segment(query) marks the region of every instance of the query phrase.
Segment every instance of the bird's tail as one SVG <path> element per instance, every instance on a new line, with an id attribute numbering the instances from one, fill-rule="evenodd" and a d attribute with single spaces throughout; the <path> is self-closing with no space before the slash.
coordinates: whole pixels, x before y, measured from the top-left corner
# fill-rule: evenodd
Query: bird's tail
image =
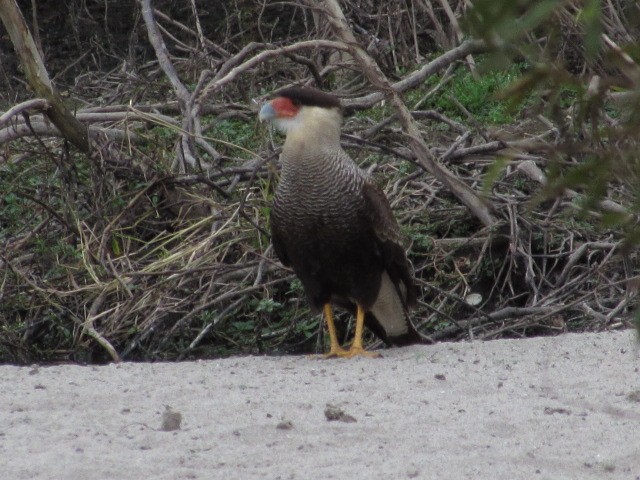
<path id="1" fill-rule="evenodd" d="M 387 344 L 402 346 L 419 343 L 428 343 L 426 339 L 422 337 L 410 320 L 407 303 L 408 296 L 403 284 L 395 284 L 387 272 L 383 272 L 380 289 L 376 300 L 365 316 L 365 324 L 379 337 Z"/>

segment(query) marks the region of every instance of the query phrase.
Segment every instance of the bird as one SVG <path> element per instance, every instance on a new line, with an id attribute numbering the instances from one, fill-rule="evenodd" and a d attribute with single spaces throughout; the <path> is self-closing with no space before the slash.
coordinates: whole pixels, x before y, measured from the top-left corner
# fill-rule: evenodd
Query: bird
<path id="1" fill-rule="evenodd" d="M 330 348 L 325 357 L 353 358 L 357 356 L 376 357 L 378 353 L 365 350 L 363 343 L 364 325 L 389 346 L 402 346 L 425 342 L 409 318 L 409 310 L 415 306 L 418 294 L 411 266 L 405 251 L 399 226 L 386 195 L 340 146 L 342 115 L 341 103 L 337 96 L 311 87 L 297 86 L 277 90 L 259 110 L 259 121 L 269 121 L 286 136 L 280 157 L 280 177 L 274 196 L 270 215 L 271 237 L 274 251 L 283 265 L 291 267 L 301 282 L 313 311 L 323 311 L 330 339 Z M 344 308 L 356 316 L 354 338 L 348 350 L 339 344 L 333 313 L 333 305 Z"/>

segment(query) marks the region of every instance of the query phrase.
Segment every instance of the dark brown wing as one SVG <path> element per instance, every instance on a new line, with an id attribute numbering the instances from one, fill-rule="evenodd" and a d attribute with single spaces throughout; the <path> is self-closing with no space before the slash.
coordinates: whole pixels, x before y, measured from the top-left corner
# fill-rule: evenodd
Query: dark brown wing
<path id="1" fill-rule="evenodd" d="M 417 289 L 414 282 L 411 266 L 407 258 L 399 227 L 387 198 L 380 188 L 370 181 L 366 181 L 363 187 L 363 193 L 371 225 L 377 238 L 384 265 L 392 280 L 400 289 L 407 308 L 415 306 L 417 299 Z"/>
<path id="2" fill-rule="evenodd" d="M 285 242 L 286 236 L 281 230 L 277 221 L 275 217 L 272 212 L 270 219 L 271 227 L 271 238 L 274 249 L 276 255 L 283 265 L 288 267 L 291 266 L 291 262 L 288 256 Z"/>

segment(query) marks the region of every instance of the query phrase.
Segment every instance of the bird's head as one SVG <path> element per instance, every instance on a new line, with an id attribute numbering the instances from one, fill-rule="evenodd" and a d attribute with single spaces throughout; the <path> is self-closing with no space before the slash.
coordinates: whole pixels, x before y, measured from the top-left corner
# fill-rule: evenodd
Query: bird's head
<path id="1" fill-rule="evenodd" d="M 259 120 L 264 121 L 271 121 L 280 131 L 287 134 L 299 128 L 305 129 L 310 128 L 322 128 L 327 122 L 331 125 L 335 125 L 339 129 L 341 121 L 341 110 L 339 98 L 311 87 L 291 87 L 276 92 L 274 97 L 263 105 L 259 113 Z"/>

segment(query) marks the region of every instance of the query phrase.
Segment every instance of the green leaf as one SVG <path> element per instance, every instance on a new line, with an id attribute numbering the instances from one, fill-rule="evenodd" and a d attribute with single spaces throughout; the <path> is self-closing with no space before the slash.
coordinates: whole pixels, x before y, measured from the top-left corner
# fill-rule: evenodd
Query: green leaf
<path id="1" fill-rule="evenodd" d="M 578 15 L 578 18 L 584 26 L 584 40 L 585 54 L 589 59 L 594 60 L 600 52 L 601 44 L 602 25 L 601 18 L 601 0 L 587 0 L 583 8 Z"/>
<path id="2" fill-rule="evenodd" d="M 630 214 L 624 212 L 606 211 L 602 213 L 601 220 L 603 227 L 611 229 L 618 228 L 624 225 L 628 222 L 630 218 Z"/>

